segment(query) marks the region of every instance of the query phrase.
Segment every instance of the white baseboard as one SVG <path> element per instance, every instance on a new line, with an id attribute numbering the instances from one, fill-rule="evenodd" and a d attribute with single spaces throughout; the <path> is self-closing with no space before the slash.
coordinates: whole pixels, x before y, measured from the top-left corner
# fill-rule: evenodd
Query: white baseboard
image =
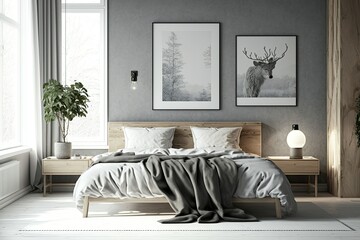
<path id="1" fill-rule="evenodd" d="M 8 196 L 3 199 L 0 200 L 0 209 L 1 209 L 14 202 L 25 195 L 32 191 L 32 187 L 30 185 L 26 187 L 20 190 L 19 190 L 12 194 Z"/>

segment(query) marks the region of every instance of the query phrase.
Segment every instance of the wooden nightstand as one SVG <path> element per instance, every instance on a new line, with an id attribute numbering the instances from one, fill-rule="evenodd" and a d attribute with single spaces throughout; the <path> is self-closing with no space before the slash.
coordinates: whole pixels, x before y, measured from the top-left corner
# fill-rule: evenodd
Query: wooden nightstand
<path id="1" fill-rule="evenodd" d="M 46 192 L 48 187 L 50 187 L 50 191 L 52 191 L 52 186 L 57 185 L 75 185 L 71 183 L 58 183 L 54 184 L 52 181 L 52 175 L 81 175 L 84 171 L 88 169 L 91 163 L 91 157 L 84 156 L 79 159 L 58 159 L 54 157 L 49 157 L 42 160 L 42 171 L 44 187 L 44 191 L 43 193 L 46 197 Z"/>
<path id="2" fill-rule="evenodd" d="M 311 156 L 304 156 L 303 159 L 291 159 L 290 160 L 288 156 L 269 156 L 268 159 L 270 160 L 280 168 L 285 174 L 286 175 L 303 175 L 308 176 L 308 190 L 310 185 L 314 187 L 315 194 L 315 197 L 317 197 L 318 191 L 318 176 L 320 173 L 320 160 Z M 311 176 L 314 176 L 314 184 L 312 184 L 310 180 Z"/>

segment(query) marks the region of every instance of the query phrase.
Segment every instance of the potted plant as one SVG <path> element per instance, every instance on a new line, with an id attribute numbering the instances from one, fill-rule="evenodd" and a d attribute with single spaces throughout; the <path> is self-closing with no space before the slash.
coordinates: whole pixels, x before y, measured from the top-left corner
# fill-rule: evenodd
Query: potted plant
<path id="1" fill-rule="evenodd" d="M 71 157 L 71 152 L 72 148 L 70 142 L 66 142 L 66 138 L 68 134 L 69 128 L 69 122 L 73 120 L 76 117 L 85 117 L 87 114 L 87 109 L 89 100 L 89 96 L 86 89 L 81 82 L 77 82 L 77 81 L 69 86 L 64 86 L 57 80 L 50 79 L 48 82 L 43 84 L 43 95 L 44 117 L 46 122 L 50 122 L 57 119 L 61 133 L 61 142 L 57 142 L 54 144 L 55 152 L 55 157 L 65 159 Z"/>

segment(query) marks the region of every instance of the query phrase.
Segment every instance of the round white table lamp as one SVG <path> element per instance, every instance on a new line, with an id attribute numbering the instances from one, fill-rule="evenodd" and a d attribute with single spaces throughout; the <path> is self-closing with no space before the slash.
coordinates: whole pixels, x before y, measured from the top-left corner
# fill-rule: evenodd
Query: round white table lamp
<path id="1" fill-rule="evenodd" d="M 287 143 L 290 148 L 290 159 L 302 159 L 303 157 L 302 153 L 302 149 L 304 146 L 306 142 L 306 138 L 303 132 L 299 130 L 299 125 L 297 124 L 293 124 L 292 127 L 292 129 L 287 136 Z"/>

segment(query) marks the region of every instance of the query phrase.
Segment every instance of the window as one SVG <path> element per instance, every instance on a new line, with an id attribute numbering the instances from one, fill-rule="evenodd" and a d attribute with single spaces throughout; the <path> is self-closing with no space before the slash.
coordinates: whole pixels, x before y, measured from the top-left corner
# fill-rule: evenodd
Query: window
<path id="1" fill-rule="evenodd" d="M 75 3 L 82 4 L 86 3 L 91 4 L 91 3 L 98 4 L 104 4 L 104 0 L 63 0 L 63 2 L 66 2 L 68 4 L 75 4 L 73 3 L 77 4 Z"/>
<path id="2" fill-rule="evenodd" d="M 8 148 L 15 147 L 20 145 L 20 4 L 19 0 L 0 0 L 0 150 Z"/>
<path id="3" fill-rule="evenodd" d="M 71 84 L 76 80 L 82 82 L 88 91 L 90 100 L 87 117 L 83 118 L 75 118 L 70 124 L 68 141 L 73 142 L 73 148 L 81 149 L 84 148 L 104 148 L 107 144 L 107 55 L 106 46 L 107 40 L 106 1 L 102 0 L 63 0 L 63 12 L 62 19 L 63 37 L 62 46 L 63 65 L 62 82 L 66 84 Z"/>

